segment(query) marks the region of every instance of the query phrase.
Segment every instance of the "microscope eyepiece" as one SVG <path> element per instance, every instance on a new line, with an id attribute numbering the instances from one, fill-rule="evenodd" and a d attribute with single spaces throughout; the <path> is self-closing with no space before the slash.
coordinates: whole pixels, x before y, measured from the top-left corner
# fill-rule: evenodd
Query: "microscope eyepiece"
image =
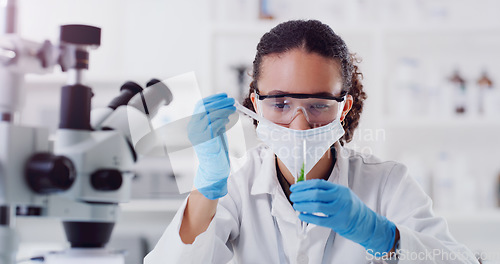
<path id="1" fill-rule="evenodd" d="M 62 25 L 60 29 L 60 41 L 70 44 L 83 45 L 96 46 L 100 46 L 101 42 L 101 29 L 97 27 L 86 25 L 70 24 L 72 25 Z"/>
<path id="2" fill-rule="evenodd" d="M 54 193 L 68 190 L 76 179 L 76 170 L 71 160 L 63 156 L 57 156 L 50 153 L 37 153 L 30 158 L 26 164 L 25 171 L 25 176 L 28 184 L 33 191 L 37 193 L 44 194 Z"/>
<path id="3" fill-rule="evenodd" d="M 131 81 L 128 81 L 120 87 L 120 95 L 114 98 L 108 105 L 108 107 L 114 110 L 123 105 L 127 105 L 131 98 L 135 96 L 138 93 L 143 91 L 142 87 L 136 83 Z"/>
<path id="4" fill-rule="evenodd" d="M 62 71 L 66 71 L 70 69 L 76 69 L 77 71 L 89 69 L 89 49 L 99 47 L 101 43 L 101 29 L 97 27 L 85 25 L 71 24 L 73 25 L 64 25 L 60 27 L 60 44 L 61 54 L 59 58 L 59 63 L 61 66 Z"/>

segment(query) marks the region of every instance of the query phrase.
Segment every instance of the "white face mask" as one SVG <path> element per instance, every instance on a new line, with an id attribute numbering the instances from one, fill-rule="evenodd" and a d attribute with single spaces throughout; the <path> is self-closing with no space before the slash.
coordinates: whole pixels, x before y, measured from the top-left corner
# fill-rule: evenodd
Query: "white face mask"
<path id="1" fill-rule="evenodd" d="M 284 164 L 296 179 L 301 173 L 302 166 L 304 165 L 304 176 L 308 173 L 321 158 L 330 148 L 333 144 L 343 136 L 344 131 L 338 118 L 327 125 L 313 129 L 303 130 L 295 130 L 279 126 L 280 125 L 259 122 L 256 130 L 258 138 L 271 148 L 277 156 Z"/>
<path id="2" fill-rule="evenodd" d="M 309 172 L 331 146 L 343 136 L 345 132 L 338 118 L 324 126 L 306 130 L 295 130 L 283 127 L 269 121 L 240 105 L 236 103 L 236 108 L 245 114 L 259 121 L 256 131 L 258 138 L 271 148 L 276 155 L 281 160 L 296 179 L 301 173 L 302 166 L 304 166 L 304 176 Z M 342 109 L 343 104 L 339 104 L 339 110 Z"/>

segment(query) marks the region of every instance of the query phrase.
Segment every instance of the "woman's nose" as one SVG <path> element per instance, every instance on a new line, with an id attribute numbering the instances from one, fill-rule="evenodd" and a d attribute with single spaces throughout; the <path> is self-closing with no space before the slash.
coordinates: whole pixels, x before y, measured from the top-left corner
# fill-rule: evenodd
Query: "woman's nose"
<path id="1" fill-rule="evenodd" d="M 311 127 L 302 109 L 299 109 L 297 112 L 289 125 L 290 130 L 291 129 L 300 130 L 304 130 L 311 129 Z"/>

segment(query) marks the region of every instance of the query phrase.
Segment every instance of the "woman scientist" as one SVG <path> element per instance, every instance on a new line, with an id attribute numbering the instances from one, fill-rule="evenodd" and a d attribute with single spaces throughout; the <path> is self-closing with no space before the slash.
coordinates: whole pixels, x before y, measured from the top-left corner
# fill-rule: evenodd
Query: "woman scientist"
<path id="1" fill-rule="evenodd" d="M 226 263 L 232 260 L 241 263 L 478 263 L 471 252 L 451 237 L 444 219 L 433 216 L 431 200 L 408 174 L 406 167 L 395 162 L 383 162 L 372 156 L 365 156 L 344 148 L 344 143 L 349 142 L 358 123 L 366 96 L 360 81 L 361 75 L 343 40 L 324 23 L 309 20 L 285 22 L 275 27 L 261 38 L 253 64 L 253 79 L 245 106 L 256 112 L 257 135 L 264 143 L 248 152 L 246 162 L 237 172 L 230 173 L 225 127 L 236 108 L 234 99 L 218 94 L 206 98 L 196 106 L 204 114 L 193 116 L 188 133 L 200 161 L 194 184 L 195 188 L 181 207 L 153 251 L 146 256 L 145 263 Z M 297 182 L 303 175 L 307 180 Z"/>

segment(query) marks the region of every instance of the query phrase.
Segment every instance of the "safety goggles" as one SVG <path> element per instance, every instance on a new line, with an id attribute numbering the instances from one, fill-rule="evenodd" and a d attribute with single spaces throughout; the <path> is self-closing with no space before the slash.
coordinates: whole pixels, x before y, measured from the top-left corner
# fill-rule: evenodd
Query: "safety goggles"
<path id="1" fill-rule="evenodd" d="M 300 109 L 311 126 L 321 126 L 332 122 L 337 116 L 343 106 L 344 105 L 339 103 L 344 101 L 347 92 L 342 92 L 339 97 L 310 94 L 289 94 L 261 95 L 256 91 L 257 106 L 260 115 L 277 124 L 286 125 L 290 124 Z"/>

